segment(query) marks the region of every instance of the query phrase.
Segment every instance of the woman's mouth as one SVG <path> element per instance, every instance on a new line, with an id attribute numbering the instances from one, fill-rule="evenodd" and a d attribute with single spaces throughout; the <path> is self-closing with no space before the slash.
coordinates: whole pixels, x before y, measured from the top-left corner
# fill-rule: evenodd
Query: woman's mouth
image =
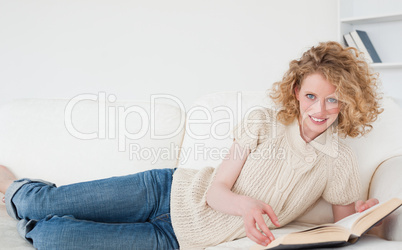
<path id="1" fill-rule="evenodd" d="M 329 118 L 320 118 L 314 117 L 309 115 L 309 116 L 311 120 L 314 124 L 321 125 L 325 123 L 328 119 Z"/>

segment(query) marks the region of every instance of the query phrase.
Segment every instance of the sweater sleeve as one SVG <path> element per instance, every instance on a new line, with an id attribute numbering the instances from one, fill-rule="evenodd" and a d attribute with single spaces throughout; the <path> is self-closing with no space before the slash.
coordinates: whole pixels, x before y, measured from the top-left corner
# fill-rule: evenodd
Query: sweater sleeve
<path id="1" fill-rule="evenodd" d="M 252 111 L 242 119 L 242 121 L 236 125 L 232 132 L 233 138 L 244 148 L 250 149 L 251 152 L 255 151 L 258 145 L 268 140 L 271 136 L 271 127 L 275 125 L 273 121 L 274 117 L 272 116 L 274 115 L 272 110 L 265 108 L 260 108 Z"/>
<path id="2" fill-rule="evenodd" d="M 358 200 L 360 195 L 361 189 L 360 176 L 356 157 L 351 149 L 345 145 L 339 145 L 339 154 L 333 165 L 328 173 L 328 179 L 327 184 L 322 196 L 325 200 L 331 204 L 336 205 L 347 205 Z"/>

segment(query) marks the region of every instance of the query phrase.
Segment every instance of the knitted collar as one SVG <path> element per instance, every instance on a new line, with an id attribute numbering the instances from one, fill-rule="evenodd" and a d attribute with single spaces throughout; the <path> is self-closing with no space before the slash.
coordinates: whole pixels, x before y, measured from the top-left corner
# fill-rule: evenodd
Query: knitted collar
<path id="1" fill-rule="evenodd" d="M 335 158 L 338 156 L 338 138 L 337 133 L 334 133 L 334 129 L 332 125 L 325 131 L 307 144 L 300 135 L 300 130 L 298 120 L 294 118 L 294 121 L 288 126 L 286 126 L 286 136 L 290 145 L 294 152 L 298 154 L 303 157 L 312 153 L 312 151 L 320 152 Z"/>

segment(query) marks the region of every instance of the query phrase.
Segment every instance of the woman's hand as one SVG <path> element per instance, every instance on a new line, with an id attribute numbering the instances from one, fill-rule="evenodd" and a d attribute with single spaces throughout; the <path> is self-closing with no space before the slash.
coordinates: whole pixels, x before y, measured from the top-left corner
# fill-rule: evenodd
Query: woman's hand
<path id="1" fill-rule="evenodd" d="M 372 198 L 368 200 L 364 202 L 365 201 L 360 200 L 355 203 L 355 211 L 360 213 L 379 203 L 378 199 L 374 198 Z"/>
<path id="2" fill-rule="evenodd" d="M 360 200 L 352 203 L 348 205 L 332 205 L 332 207 L 334 218 L 334 222 L 336 222 L 352 214 L 359 212 L 359 213 L 364 211 L 380 202 L 377 199 L 373 198 L 364 202 L 364 201 Z"/>
<path id="3" fill-rule="evenodd" d="M 365 201 L 360 200 L 355 203 L 355 211 L 360 213 L 379 203 L 378 199 L 374 198 L 372 198 L 368 200 L 364 202 Z M 375 226 L 380 226 L 382 224 L 382 220 L 375 224 Z"/>
<path id="4" fill-rule="evenodd" d="M 240 213 L 243 218 L 246 233 L 247 237 L 254 241 L 258 244 L 265 246 L 271 242 L 275 239 L 272 233 L 269 229 L 264 220 L 263 214 L 267 214 L 274 225 L 278 227 L 280 226 L 277 217 L 271 207 L 267 204 L 259 200 L 254 199 L 250 197 L 244 196 Z M 256 222 L 259 227 L 265 234 L 264 236 L 256 227 Z"/>

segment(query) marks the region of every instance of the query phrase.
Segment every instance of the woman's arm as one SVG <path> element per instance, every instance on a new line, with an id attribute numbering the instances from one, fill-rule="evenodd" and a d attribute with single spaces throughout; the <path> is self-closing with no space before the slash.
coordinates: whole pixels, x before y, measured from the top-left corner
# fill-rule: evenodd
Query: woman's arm
<path id="1" fill-rule="evenodd" d="M 229 214 L 243 217 L 247 237 L 259 244 L 266 245 L 272 241 L 275 238 L 266 225 L 262 215 L 267 214 L 273 223 L 277 226 L 279 226 L 276 215 L 270 206 L 263 202 L 250 197 L 236 194 L 231 191 L 231 189 L 237 179 L 250 152 L 250 150 L 242 148 L 235 140 L 228 154 L 223 160 L 209 189 L 206 197 L 208 205 L 217 210 Z M 256 223 L 265 234 L 264 236 L 256 227 Z"/>
<path id="2" fill-rule="evenodd" d="M 373 198 L 366 201 L 365 202 L 360 200 L 354 203 L 352 203 L 348 205 L 332 205 L 333 214 L 334 218 L 334 222 L 336 222 L 348 216 L 357 212 L 362 212 L 367 209 L 379 203 L 378 199 Z"/>

